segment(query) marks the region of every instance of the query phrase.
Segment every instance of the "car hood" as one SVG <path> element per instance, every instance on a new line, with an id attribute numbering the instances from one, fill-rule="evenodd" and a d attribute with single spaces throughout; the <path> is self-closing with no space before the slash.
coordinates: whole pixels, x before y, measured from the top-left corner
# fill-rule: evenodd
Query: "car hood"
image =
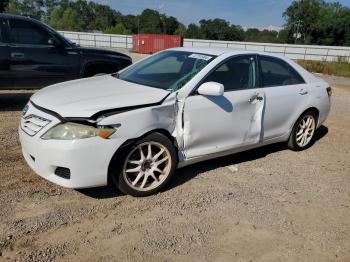
<path id="1" fill-rule="evenodd" d="M 63 117 L 90 117 L 102 111 L 137 106 L 147 105 L 161 102 L 170 92 L 160 89 L 141 85 L 121 80 L 110 75 L 101 76 L 71 81 L 53 85 L 40 90 L 31 97 L 31 101 L 36 105 L 46 109 L 57 113 Z"/>
<path id="2" fill-rule="evenodd" d="M 82 51 L 84 55 L 85 54 L 103 55 L 107 55 L 111 57 L 116 57 L 123 58 L 131 60 L 130 56 L 127 55 L 119 52 L 103 49 L 97 48 L 83 47 L 79 47 L 80 51 Z"/>

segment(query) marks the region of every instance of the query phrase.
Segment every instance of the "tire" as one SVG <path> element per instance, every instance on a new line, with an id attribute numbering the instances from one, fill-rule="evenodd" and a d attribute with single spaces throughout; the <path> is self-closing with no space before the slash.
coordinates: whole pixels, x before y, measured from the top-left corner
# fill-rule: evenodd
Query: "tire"
<path id="1" fill-rule="evenodd" d="M 316 114 L 312 111 L 308 111 L 301 115 L 295 124 L 293 128 L 288 142 L 288 146 L 291 150 L 295 151 L 299 151 L 304 150 L 310 147 L 314 143 L 314 139 L 317 123 L 317 118 Z"/>
<path id="2" fill-rule="evenodd" d="M 112 173 L 112 179 L 121 192 L 136 197 L 142 197 L 151 195 L 160 191 L 167 183 L 171 178 L 177 166 L 177 155 L 173 144 L 167 137 L 159 133 L 152 133 L 137 141 L 131 145 L 120 155 L 112 161 L 119 161 L 118 165 L 114 165 L 117 169 L 113 176 Z"/>

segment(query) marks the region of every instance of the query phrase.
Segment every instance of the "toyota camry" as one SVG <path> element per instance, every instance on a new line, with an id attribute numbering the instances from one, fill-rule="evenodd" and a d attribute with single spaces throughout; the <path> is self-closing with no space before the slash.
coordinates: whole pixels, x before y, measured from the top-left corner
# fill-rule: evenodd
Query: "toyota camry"
<path id="1" fill-rule="evenodd" d="M 297 151 L 306 149 L 313 144 L 315 132 L 326 119 L 330 110 L 331 87 L 289 59 L 273 54 L 225 49 L 197 48 L 177 48 L 163 51 L 138 62 L 117 73 L 61 83 L 44 88 L 33 95 L 23 111 L 19 131 L 23 154 L 28 164 L 37 174 L 54 183 L 71 188 L 81 188 L 102 186 L 112 182 L 123 192 L 135 196 L 146 196 L 159 191 L 169 180 L 177 168 L 197 162 L 277 142 L 286 142 L 289 148 Z"/>

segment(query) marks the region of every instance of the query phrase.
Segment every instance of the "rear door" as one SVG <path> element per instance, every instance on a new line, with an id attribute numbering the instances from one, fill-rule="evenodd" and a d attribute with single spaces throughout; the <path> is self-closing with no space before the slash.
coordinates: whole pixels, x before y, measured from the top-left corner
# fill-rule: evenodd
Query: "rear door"
<path id="1" fill-rule="evenodd" d="M 260 142 L 261 136 L 261 127 L 264 101 L 259 88 L 257 88 L 257 64 L 255 55 L 245 55 L 230 58 L 221 64 L 205 78 L 203 82 L 217 82 L 223 84 L 225 89 L 223 96 L 206 96 L 195 94 L 188 97 L 185 102 L 184 111 L 184 139 L 185 153 L 187 158 L 192 158 L 200 156 L 252 145 Z"/>
<path id="2" fill-rule="evenodd" d="M 7 21 L 0 18 L 0 89 L 8 89 L 12 88 L 13 84 L 13 78 L 11 77 L 10 68 L 10 56 L 8 44 L 6 43 L 5 36 L 6 38 L 5 31 L 7 25 L 6 22 Z"/>
<path id="3" fill-rule="evenodd" d="M 10 19 L 9 24 L 10 26 L 9 41 L 11 65 L 11 71 L 14 78 L 14 86 L 17 88 L 37 88 L 72 79 L 77 78 L 79 73 L 80 54 L 60 42 L 59 46 L 51 44 L 48 40 L 53 39 L 60 41 L 46 28 L 35 22 L 19 19 Z"/>
<path id="4" fill-rule="evenodd" d="M 263 127 L 263 136 L 265 141 L 283 136 L 289 132 L 295 121 L 305 108 L 308 102 L 309 96 L 309 89 L 304 80 L 294 68 L 286 62 L 278 58 L 267 56 L 259 56 L 261 81 L 261 86 L 265 96 L 265 103 Z"/>

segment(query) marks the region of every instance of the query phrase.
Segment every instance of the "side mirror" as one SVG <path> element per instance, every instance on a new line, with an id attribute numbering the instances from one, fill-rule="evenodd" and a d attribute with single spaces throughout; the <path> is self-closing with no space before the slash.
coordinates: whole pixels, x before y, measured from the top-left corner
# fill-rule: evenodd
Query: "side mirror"
<path id="1" fill-rule="evenodd" d="M 224 93 L 224 87 L 222 84 L 215 82 L 205 82 L 207 83 L 203 83 L 197 90 L 198 94 L 206 96 L 222 96 Z"/>
<path id="2" fill-rule="evenodd" d="M 48 45 L 56 47 L 60 46 L 60 42 L 55 38 L 51 38 L 49 39 L 48 40 Z"/>

